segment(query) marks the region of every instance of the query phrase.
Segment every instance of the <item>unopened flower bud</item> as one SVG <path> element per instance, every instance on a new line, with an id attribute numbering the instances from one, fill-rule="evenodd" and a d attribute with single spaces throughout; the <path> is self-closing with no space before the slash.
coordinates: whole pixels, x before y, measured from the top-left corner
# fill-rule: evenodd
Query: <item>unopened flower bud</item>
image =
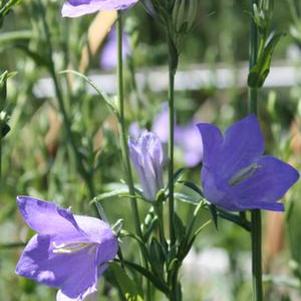
<path id="1" fill-rule="evenodd" d="M 198 6 L 198 0 L 175 0 L 172 13 L 172 19 L 175 30 L 177 34 L 184 34 L 191 30 L 194 24 L 196 18 Z"/>

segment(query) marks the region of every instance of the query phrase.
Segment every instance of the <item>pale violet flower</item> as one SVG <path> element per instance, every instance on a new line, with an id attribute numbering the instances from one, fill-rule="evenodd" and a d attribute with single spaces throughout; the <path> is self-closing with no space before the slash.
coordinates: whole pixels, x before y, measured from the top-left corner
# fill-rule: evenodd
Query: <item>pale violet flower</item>
<path id="1" fill-rule="evenodd" d="M 62 17 L 77 17 L 88 14 L 94 13 L 98 11 L 122 10 L 123 10 L 132 6 L 138 2 L 138 0 L 67 0 L 64 4 L 62 10 Z"/>
<path id="2" fill-rule="evenodd" d="M 70 210 L 58 207 L 55 203 L 43 201 L 29 196 L 17 196 L 17 202 L 20 212 L 28 226 L 38 233 L 32 237 L 26 246 L 16 267 L 16 273 L 20 275 L 51 287 L 58 288 L 57 301 L 82 301 L 87 296 L 96 291 L 97 283 L 98 279 L 106 269 L 110 260 L 114 259 L 118 250 L 118 243 L 117 239 L 109 225 L 97 218 L 85 216 L 73 215 Z"/>
<path id="3" fill-rule="evenodd" d="M 158 191 L 163 187 L 163 169 L 164 155 L 162 145 L 160 140 L 158 136 L 151 132 L 144 130 L 137 139 L 131 137 L 128 143 L 130 152 L 130 156 L 136 170 L 140 179 L 144 196 L 147 200 L 152 201 L 156 200 L 156 196 Z"/>

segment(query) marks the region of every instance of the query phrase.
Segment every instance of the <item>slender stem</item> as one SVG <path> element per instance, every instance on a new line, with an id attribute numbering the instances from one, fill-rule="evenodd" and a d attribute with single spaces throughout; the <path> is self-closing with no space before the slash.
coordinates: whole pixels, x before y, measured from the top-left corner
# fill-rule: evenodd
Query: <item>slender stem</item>
<path id="1" fill-rule="evenodd" d="M 124 102 L 123 70 L 123 64 L 122 37 L 123 31 L 122 14 L 118 10 L 118 17 L 116 26 L 117 28 L 117 66 L 118 88 L 119 116 L 119 122 L 122 157 L 126 174 L 129 191 L 130 195 L 135 196 L 135 191 L 130 160 L 127 139 L 125 119 Z M 136 233 L 142 240 L 143 236 L 140 226 L 140 220 L 138 208 L 137 201 L 135 197 L 131 199 L 131 206 L 135 225 Z M 150 301 L 151 299 L 151 285 L 148 280 L 146 284 L 147 284 L 145 300 Z M 141 251 L 144 261 L 144 265 L 148 268 L 147 256 L 142 248 Z"/>
<path id="2" fill-rule="evenodd" d="M 170 243 L 172 247 L 175 242 L 175 231 L 173 222 L 174 210 L 174 183 L 173 179 L 174 171 L 174 132 L 175 116 L 174 95 L 174 91 L 175 71 L 174 67 L 172 63 L 173 59 L 173 48 L 171 47 L 171 43 L 169 40 L 169 54 L 170 58 L 169 69 L 169 143 L 168 148 L 169 164 L 168 168 L 169 188 L 169 221 Z"/>
<path id="3" fill-rule="evenodd" d="M 262 273 L 262 233 L 261 210 L 251 210 L 251 229 L 252 251 L 252 270 L 253 292 L 253 301 L 263 301 Z M 256 63 L 258 55 L 258 30 L 253 18 L 251 18 L 250 25 L 250 55 L 250 68 L 252 68 Z M 249 88 L 249 94 L 248 109 L 249 113 L 257 114 L 257 106 L 258 90 L 255 88 Z M 258 4 L 258 0 L 250 0 L 251 11 L 253 11 L 253 5 Z"/>
<path id="4" fill-rule="evenodd" d="M 135 192 L 131 167 L 129 154 L 128 147 L 126 129 L 125 121 L 124 102 L 123 76 L 123 70 L 122 47 L 122 33 L 123 29 L 122 20 L 122 16 L 120 12 L 118 12 L 117 29 L 117 39 L 118 43 L 117 56 L 117 66 L 118 88 L 118 94 L 119 108 L 120 112 L 119 119 L 120 134 L 121 144 L 122 157 L 124 164 L 124 168 L 126 172 L 128 186 L 130 195 L 135 196 Z M 133 197 L 131 202 L 132 210 L 134 218 L 136 233 L 142 238 L 142 234 L 140 226 L 140 220 L 137 202 L 136 198 Z"/>

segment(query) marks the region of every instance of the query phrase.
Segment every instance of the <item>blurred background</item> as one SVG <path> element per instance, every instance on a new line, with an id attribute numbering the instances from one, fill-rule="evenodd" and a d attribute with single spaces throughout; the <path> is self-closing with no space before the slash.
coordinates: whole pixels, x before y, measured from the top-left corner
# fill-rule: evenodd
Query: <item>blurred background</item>
<path id="1" fill-rule="evenodd" d="M 64 131 L 58 101 L 59 96 L 63 99 L 76 139 L 75 143 L 86 166 L 91 166 L 96 195 L 122 185 L 121 162 L 116 121 L 101 99 L 84 79 L 74 74 L 57 72 L 68 69 L 77 70 L 88 76 L 98 88 L 112 95 L 116 91 L 114 27 L 107 36 L 111 21 L 104 16 L 93 15 L 75 19 L 63 19 L 60 13 L 62 1 L 22 0 L 4 19 L 0 33 L 0 71 L 17 72 L 8 82 L 5 110 L 10 117 L 9 123 L 11 130 L 2 142 L 2 169 L 0 193 L 0 301 L 17 301 L 54 300 L 56 291 L 14 275 L 15 266 L 25 241 L 33 234 L 23 222 L 16 208 L 15 196 L 24 194 L 55 201 L 64 206 L 71 206 L 74 212 L 92 214 L 92 209 L 89 203 L 92 197 L 76 169 L 75 159 Z M 176 92 L 177 123 L 184 126 L 192 121 L 213 122 L 223 128 L 247 114 L 248 41 L 249 35 L 250 8 L 247 0 L 202 0 L 200 4 L 195 26 L 182 42 L 179 71 L 176 80 Z M 275 1 L 272 30 L 285 33 L 274 53 L 271 72 L 259 96 L 259 115 L 266 142 L 266 151 L 290 163 L 300 170 L 301 166 L 301 3 L 297 0 Z M 247 232 L 228 222 L 220 221 L 218 232 L 212 224 L 200 235 L 181 272 L 184 285 L 184 301 L 251 301 L 250 238 Z M 124 45 L 126 101 L 126 110 L 128 126 L 135 122 L 141 127 L 151 128 L 167 97 L 167 52 L 163 31 L 159 24 L 139 5 L 125 13 Z M 301 301 L 301 182 L 285 196 L 286 214 L 264 213 L 264 261 L 266 300 L 277 301 Z M 117 219 L 123 218 L 125 229 L 132 229 L 129 200 L 110 198 L 102 202 L 110 222 L 114 224 Z M 100 300 L 118 300 L 116 292 L 107 289 L 102 280 L 99 292 Z M 186 176 L 200 186 L 200 166 L 196 164 L 188 169 Z M 185 222 L 193 208 L 190 204 L 178 204 L 178 211 Z M 176 164 L 179 169 L 186 164 L 182 148 L 176 149 Z M 135 246 L 124 240 L 123 245 L 129 258 L 135 258 Z M 146 213 L 148 205 L 140 203 L 140 211 Z M 210 217 L 204 212 L 201 223 Z M 165 300 L 159 294 L 156 300 Z"/>

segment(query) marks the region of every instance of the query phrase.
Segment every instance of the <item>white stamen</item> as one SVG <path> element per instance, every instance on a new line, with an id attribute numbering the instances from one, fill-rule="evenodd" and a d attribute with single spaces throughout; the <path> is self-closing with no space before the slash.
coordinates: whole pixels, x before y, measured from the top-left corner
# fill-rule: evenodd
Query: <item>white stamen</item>
<path id="1" fill-rule="evenodd" d="M 56 254 L 69 254 L 77 252 L 92 245 L 95 245 L 92 243 L 72 243 L 66 244 L 64 243 L 60 244 L 56 244 L 54 241 L 53 244 L 54 248 L 52 252 Z"/>

